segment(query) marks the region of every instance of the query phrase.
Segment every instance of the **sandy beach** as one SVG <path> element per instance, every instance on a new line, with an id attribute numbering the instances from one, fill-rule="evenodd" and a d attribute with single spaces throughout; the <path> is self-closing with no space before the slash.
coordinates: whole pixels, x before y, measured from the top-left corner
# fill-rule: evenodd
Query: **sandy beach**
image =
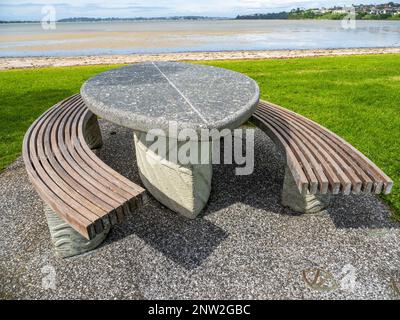
<path id="1" fill-rule="evenodd" d="M 255 51 L 235 51 L 213 52 L 172 53 L 156 54 L 107 55 L 62 57 L 31 57 L 9 58 L 0 58 L 0 70 L 10 69 L 25 68 L 60 67 L 73 66 L 111 64 L 125 64 L 149 61 L 193 61 L 216 60 L 253 59 L 281 59 L 305 57 L 334 56 L 356 55 L 377 54 L 391 54 L 400 53 L 400 48 L 360 48 L 358 49 L 330 49 L 308 50 L 277 50 Z"/>
<path id="2" fill-rule="evenodd" d="M 400 21 L 358 21 L 355 30 L 347 30 L 342 27 L 340 21 L 320 20 L 301 21 L 275 20 L 219 20 L 215 21 L 156 21 L 97 23 L 57 23 L 57 28 L 51 31 L 43 30 L 40 24 L 7 24 L 0 26 L 0 69 L 110 64 L 123 64 L 147 61 L 179 61 L 235 59 L 259 59 L 305 57 L 365 54 L 400 53 L 399 35 Z"/>

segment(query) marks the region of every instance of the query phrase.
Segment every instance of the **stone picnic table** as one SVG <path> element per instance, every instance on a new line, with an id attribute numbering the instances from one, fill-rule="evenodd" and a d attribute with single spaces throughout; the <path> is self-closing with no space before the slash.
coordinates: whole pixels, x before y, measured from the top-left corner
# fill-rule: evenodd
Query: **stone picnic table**
<path id="1" fill-rule="evenodd" d="M 240 73 L 216 67 L 174 62 L 146 62 L 115 69 L 102 73 L 86 81 L 81 89 L 81 95 L 87 106 L 94 114 L 116 124 L 133 129 L 137 162 L 142 181 L 147 190 L 159 201 L 171 209 L 189 218 L 195 218 L 207 203 L 211 189 L 212 167 L 211 160 L 206 163 L 183 163 L 178 159 L 171 159 L 172 150 L 177 150 L 189 140 L 193 140 L 200 149 L 206 143 L 210 146 L 209 139 L 205 141 L 201 139 L 201 132 L 205 129 L 212 130 L 235 129 L 248 120 L 257 106 L 259 99 L 259 88 L 255 81 Z M 161 154 L 152 148 L 155 140 L 148 141 L 147 134 L 157 129 L 159 140 L 165 139 L 167 153 Z M 188 129 L 198 135 L 182 139 L 179 133 Z M 176 145 L 170 142 L 176 139 Z"/>

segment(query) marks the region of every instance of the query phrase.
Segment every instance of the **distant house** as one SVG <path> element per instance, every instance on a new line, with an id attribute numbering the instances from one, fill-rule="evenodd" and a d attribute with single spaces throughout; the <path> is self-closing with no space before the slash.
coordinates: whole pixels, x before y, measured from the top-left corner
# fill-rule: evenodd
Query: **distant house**
<path id="1" fill-rule="evenodd" d="M 376 8 L 374 7 L 370 9 L 369 13 L 372 14 L 379 14 L 379 10 Z"/>
<path id="2" fill-rule="evenodd" d="M 381 9 L 382 13 L 383 14 L 392 14 L 396 13 L 398 9 L 389 7 L 386 8 L 385 7 L 382 11 Z"/>
<path id="3" fill-rule="evenodd" d="M 342 9 L 336 9 L 332 11 L 334 14 L 343 14 L 348 13 L 348 10 L 344 8 L 340 8 Z"/>
<path id="4" fill-rule="evenodd" d="M 367 6 L 360 4 L 362 5 L 354 5 L 355 10 L 358 12 L 368 12 L 369 8 L 369 6 Z"/>

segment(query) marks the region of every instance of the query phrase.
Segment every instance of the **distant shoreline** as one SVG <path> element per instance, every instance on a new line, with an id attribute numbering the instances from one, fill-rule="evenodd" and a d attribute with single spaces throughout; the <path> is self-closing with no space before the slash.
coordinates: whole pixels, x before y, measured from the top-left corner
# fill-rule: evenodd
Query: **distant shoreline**
<path id="1" fill-rule="evenodd" d="M 143 19 L 117 19 L 88 20 L 64 21 L 63 19 L 55 22 L 55 23 L 66 24 L 73 24 L 96 23 L 118 23 L 141 22 L 183 22 L 216 21 L 256 21 L 265 20 L 269 21 L 271 20 L 294 21 L 330 21 L 341 20 L 344 16 L 334 17 L 310 18 L 262 18 L 226 17 L 218 18 L 208 17 L 196 19 L 175 19 L 165 18 Z M 356 18 L 357 21 L 393 21 L 397 22 L 400 21 L 400 14 L 398 18 L 383 18 L 379 17 L 373 18 Z M 41 24 L 41 21 L 0 21 L 0 25 L 23 24 Z"/>
<path id="2" fill-rule="evenodd" d="M 134 18 L 81 18 L 70 18 L 60 19 L 53 22 L 57 23 L 104 23 L 127 22 L 132 22 L 169 21 L 204 21 L 227 20 L 235 20 L 235 17 L 219 17 L 197 16 L 179 16 L 175 17 L 162 17 L 146 18 L 142 17 Z M 39 24 L 43 22 L 34 20 L 0 20 L 0 24 Z"/>
<path id="3" fill-rule="evenodd" d="M 322 49 L 300 50 L 273 50 L 251 51 L 231 51 L 209 52 L 195 52 L 173 53 L 151 54 L 110 55 L 73 56 L 67 57 L 20 57 L 12 58 L 6 57 L 0 58 L 0 70 L 32 68 L 55 67 L 79 66 L 92 65 L 115 64 L 127 64 L 148 61 L 195 61 L 218 60 L 238 60 L 261 59 L 283 59 L 309 57 L 334 56 L 364 55 L 379 54 L 400 54 L 400 47 L 393 47 L 389 48 L 361 48 L 339 49 Z"/>

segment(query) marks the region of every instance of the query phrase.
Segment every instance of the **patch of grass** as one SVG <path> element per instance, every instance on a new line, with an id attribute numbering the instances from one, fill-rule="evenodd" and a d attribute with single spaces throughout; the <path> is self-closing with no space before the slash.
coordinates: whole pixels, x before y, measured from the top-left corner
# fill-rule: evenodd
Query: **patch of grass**
<path id="1" fill-rule="evenodd" d="M 370 55 L 364 56 L 308 58 L 276 60 L 204 61 L 198 63 L 222 67 L 244 73 L 256 80 L 260 86 L 262 98 L 281 105 L 306 116 L 325 126 L 347 140 L 383 169 L 394 180 L 395 186 L 392 194 L 383 198 L 395 210 L 396 217 L 400 217 L 400 80 L 400 55 Z M 20 154 L 21 144 L 25 132 L 29 126 L 43 111 L 64 98 L 78 92 L 83 82 L 91 76 L 115 66 L 92 66 L 0 71 L 0 170 L 4 168 Z"/>

